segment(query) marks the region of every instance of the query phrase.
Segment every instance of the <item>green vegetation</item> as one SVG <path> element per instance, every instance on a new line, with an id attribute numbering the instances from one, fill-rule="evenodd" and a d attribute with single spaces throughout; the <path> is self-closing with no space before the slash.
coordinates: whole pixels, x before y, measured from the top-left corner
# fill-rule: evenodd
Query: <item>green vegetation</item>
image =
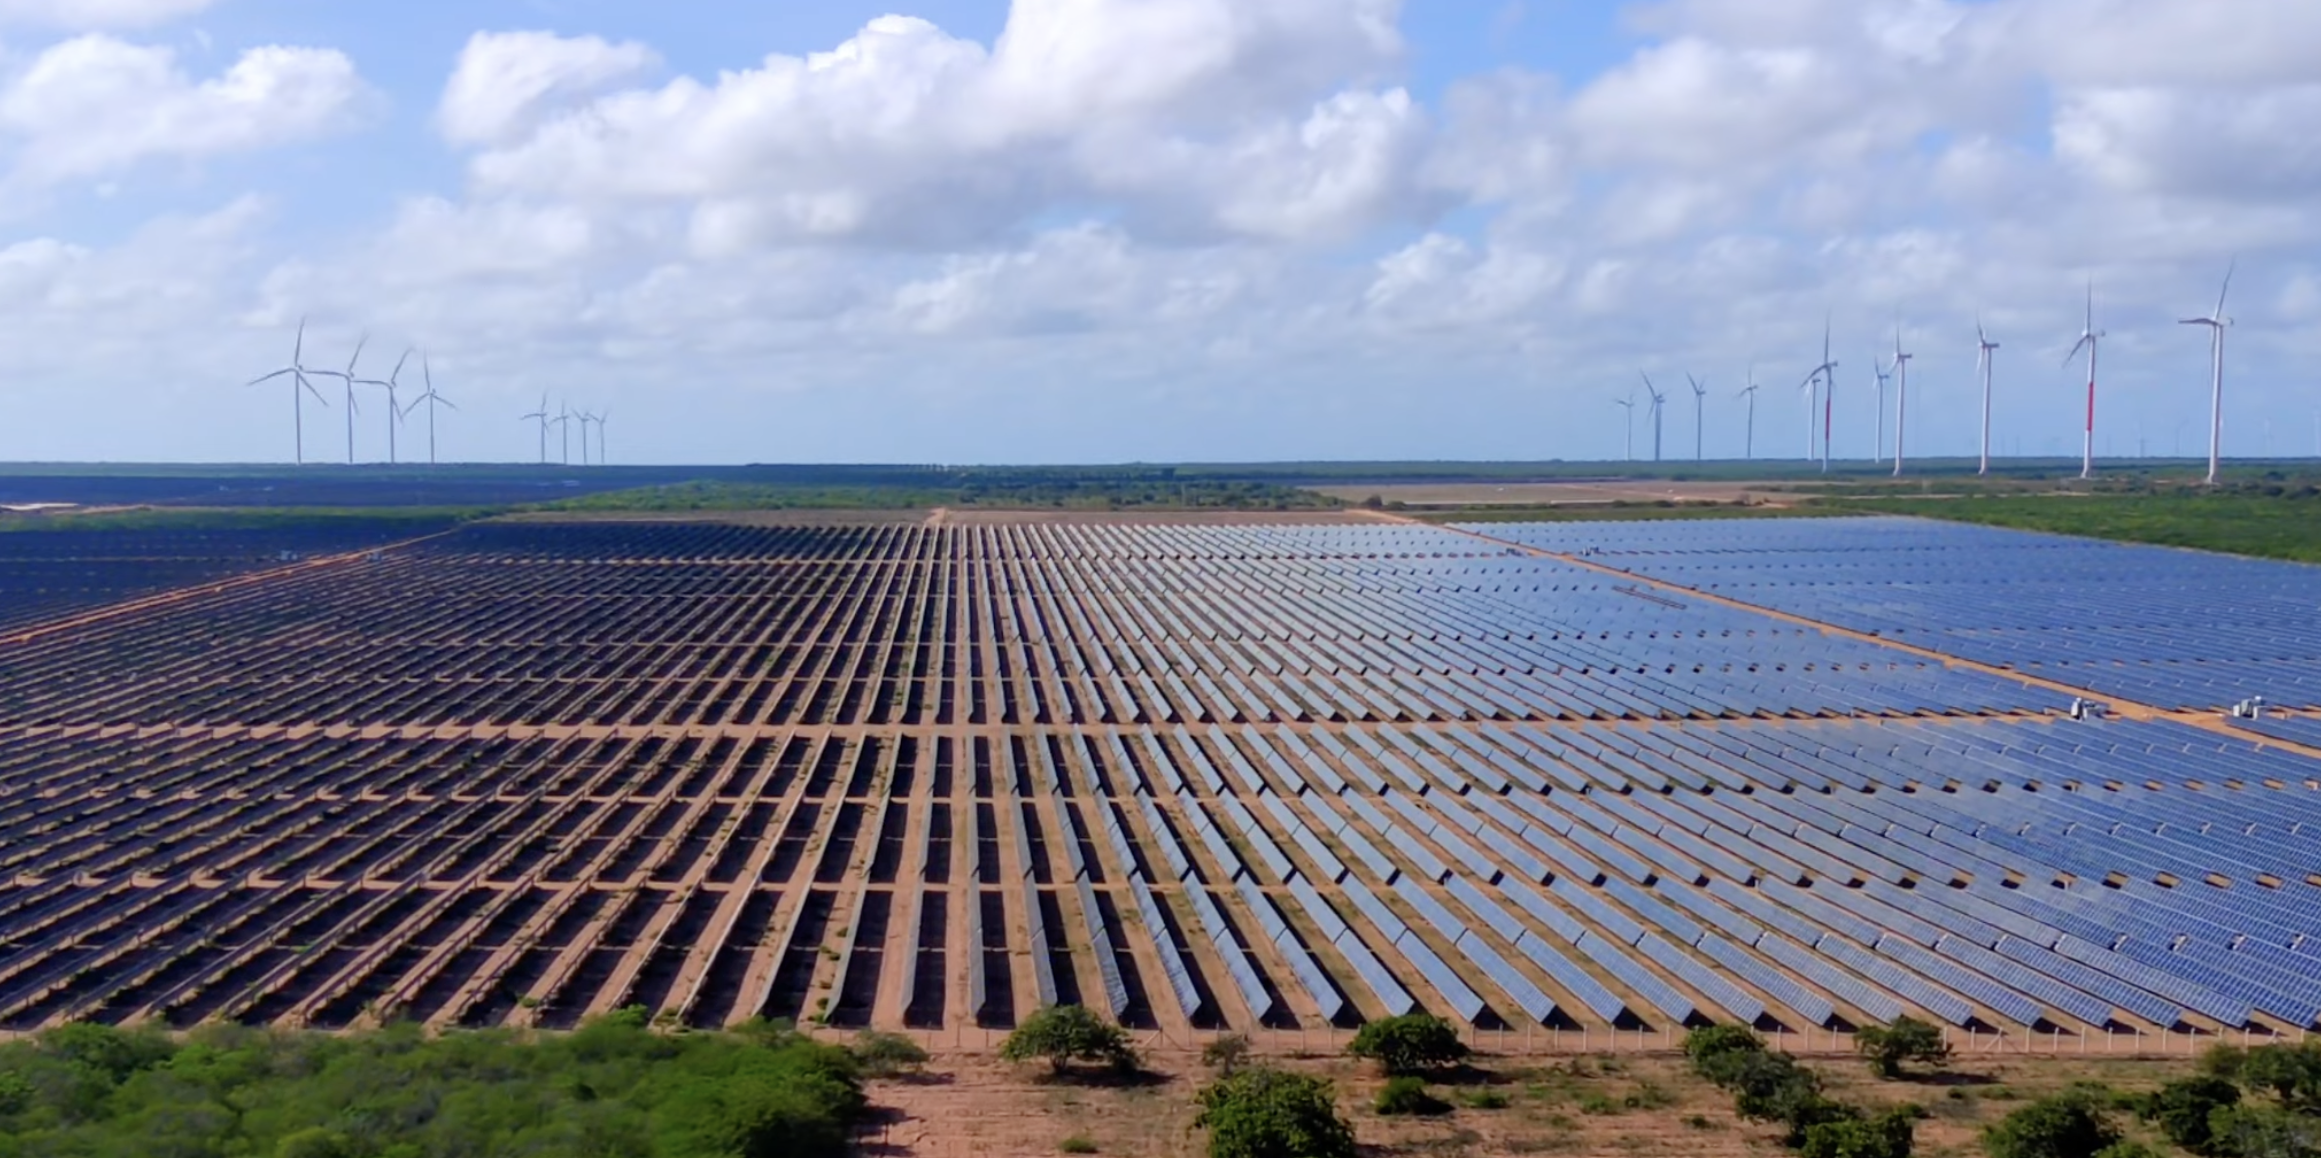
<path id="1" fill-rule="evenodd" d="M 2321 480 L 2283 475 L 2227 485 L 2216 489 L 2128 480 L 2089 493 L 2030 495 L 2022 494 L 1923 499 L 1896 497 L 1830 499 L 1824 506 L 1831 513 L 1884 513 L 1905 514 L 2021 529 L 2321 563 Z"/>
<path id="2" fill-rule="evenodd" d="M 0 534 L 51 531 L 239 531 L 323 528 L 346 523 L 367 523 L 387 529 L 391 533 L 415 537 L 444 530 L 458 523 L 498 513 L 496 508 L 472 507 L 282 507 L 217 508 L 159 507 L 83 512 L 69 510 L 31 514 L 0 513 Z"/>
<path id="3" fill-rule="evenodd" d="M 1243 1069 L 1200 1090 L 1198 1098 L 1201 1109 L 1194 1125 L 1209 1132 L 1210 1158 L 1351 1158 L 1357 1151 L 1352 1126 L 1336 1112 L 1335 1092 L 1329 1083 L 1313 1077 L 1260 1067 Z"/>
<path id="4" fill-rule="evenodd" d="M 2075 1091 L 2029 1103 L 1984 1131 L 1984 1149 L 1989 1158 L 2092 1158 L 2123 1141 L 2121 1133 L 2091 1093 Z"/>
<path id="5" fill-rule="evenodd" d="M 1059 1152 L 1067 1154 L 1095 1154 L 1099 1152 L 1099 1147 L 1093 1140 L 1083 1135 L 1074 1135 L 1061 1140 L 1058 1145 Z"/>
<path id="6" fill-rule="evenodd" d="M 1057 1076 L 1068 1074 L 1073 1063 L 1093 1063 L 1117 1073 L 1135 1072 L 1139 1061 L 1125 1030 L 1077 1004 L 1043 1007 L 1024 1019 L 1000 1046 L 1000 1058 L 1011 1063 L 1046 1059 Z"/>
<path id="7" fill-rule="evenodd" d="M 1389 1078 L 1374 1100 L 1373 1110 L 1381 1116 L 1436 1116 L 1449 1113 L 1453 1107 L 1429 1091 L 1424 1080 L 1414 1075 L 1404 1075 Z"/>
<path id="8" fill-rule="evenodd" d="M 1689 1032 L 1684 1048 L 1695 1072 L 1734 1096 L 1736 1113 L 1745 1119 L 1783 1126 L 1783 1145 L 1828 1158 L 1905 1158 L 1909 1154 L 1918 1112 L 1913 1108 L 1870 1117 L 1859 1109 L 1826 1096 L 1820 1076 L 1788 1054 L 1767 1050 L 1761 1038 L 1743 1027 L 1710 1026 Z"/>
<path id="9" fill-rule="evenodd" d="M 605 512 L 669 512 L 759 510 L 903 510 L 939 507 L 1009 509 L 1115 510 L 1333 510 L 1344 504 L 1320 494 L 1270 482 L 1185 475 L 1170 467 L 1064 468 L 994 467 L 922 472 L 914 477 L 860 484 L 739 481 L 708 479 L 587 495 L 545 505 L 542 510 Z"/>
<path id="10" fill-rule="evenodd" d="M 1915 1121 L 1920 1115 L 1915 1106 L 1896 1107 L 1873 1118 L 1833 1121 L 1814 1125 L 1806 1130 L 1800 1149 L 1803 1158 L 1910 1158 L 1915 1140 Z"/>
<path id="11" fill-rule="evenodd" d="M 900 1034 L 871 1030 L 865 1030 L 858 1034 L 850 1049 L 866 1076 L 878 1078 L 896 1077 L 920 1072 L 930 1059 L 927 1051 L 911 1039 Z"/>
<path id="12" fill-rule="evenodd" d="M 1938 1067 L 1946 1063 L 1951 1053 L 1938 1028 L 1927 1022 L 1905 1015 L 1886 1026 L 1866 1026 L 1857 1031 L 1854 1039 L 1856 1050 L 1867 1059 L 1873 1072 L 1882 1079 L 1892 1080 L 1901 1076 L 1903 1062 L 1914 1061 Z"/>
<path id="13" fill-rule="evenodd" d="M 851 1054 L 763 1022 L 732 1033 L 656 1034 L 647 1028 L 642 1010 L 627 1010 L 568 1034 L 532 1038 L 504 1031 L 454 1033 L 431 1039 L 409 1025 L 365 1034 L 327 1035 L 208 1025 L 182 1039 L 91 1025 L 66 1026 L 0 1047 L 0 1155 L 295 1156 L 302 1158 L 417 1158 L 424 1155 L 657 1155 L 669 1158 L 805 1158 L 841 1155 L 867 1104 Z"/>
<path id="14" fill-rule="evenodd" d="M 1201 1063 L 1221 1077 L 1231 1077 L 1243 1067 L 1251 1051 L 1251 1043 L 1245 1035 L 1229 1034 L 1205 1044 L 1201 1054 Z"/>
<path id="15" fill-rule="evenodd" d="M 1389 1075 L 1406 1075 L 1455 1066 L 1467 1058 L 1471 1050 L 1459 1039 L 1455 1027 L 1442 1018 L 1422 1013 L 1412 1013 L 1369 1022 L 1363 1025 L 1347 1050 L 1352 1056 L 1377 1061 Z"/>

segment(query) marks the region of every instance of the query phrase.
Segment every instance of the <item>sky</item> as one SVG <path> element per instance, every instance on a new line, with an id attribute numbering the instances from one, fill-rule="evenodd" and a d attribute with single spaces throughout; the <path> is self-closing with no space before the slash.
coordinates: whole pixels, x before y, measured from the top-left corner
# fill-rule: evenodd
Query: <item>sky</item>
<path id="1" fill-rule="evenodd" d="M 1878 441 L 1878 369 L 1907 350 L 1909 455 L 1974 454 L 1980 428 L 1977 320 L 1991 337 L 1996 451 L 2076 455 L 2085 408 L 2085 364 L 2067 361 L 2092 294 L 2100 345 L 2097 453 L 2206 453 L 2209 333 L 2178 320 L 2212 311 L 2228 265 L 2225 454 L 2321 454 L 2321 76 L 2321 5 L 2307 0 L 825 0 L 478 0 L 319 5 L 307 0 L 0 0 L 0 460 L 209 461 L 346 461 L 384 461 L 391 427 L 384 389 L 319 379 L 296 434 L 288 380 L 243 384 L 289 363 L 303 318 L 307 366 L 340 370 L 366 336 L 357 378 L 397 378 L 406 404 L 432 376 L 444 460 L 520 461 L 538 454 L 537 407 L 603 412 L 602 448 L 616 462 L 1053 462 L 1652 457 L 1655 427 L 1643 375 L 1661 389 L 1664 457 L 1802 457 L 1808 408 L 1799 386 L 1832 335 L 1835 455 L 1866 459 Z M 397 434 L 402 458 L 426 455 L 423 411 Z"/>

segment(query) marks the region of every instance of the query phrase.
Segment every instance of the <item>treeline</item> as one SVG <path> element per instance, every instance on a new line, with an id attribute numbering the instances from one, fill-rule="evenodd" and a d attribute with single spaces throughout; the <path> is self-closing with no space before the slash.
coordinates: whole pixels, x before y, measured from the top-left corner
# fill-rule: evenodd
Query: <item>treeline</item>
<path id="1" fill-rule="evenodd" d="M 984 469 L 928 473 L 891 486 L 829 486 L 750 483 L 705 480 L 580 496 L 543 508 L 569 511 L 656 512 L 756 510 L 896 510 L 941 507 L 1011 509 L 1118 510 L 1155 509 L 1264 510 L 1330 510 L 1342 504 L 1318 493 L 1260 482 L 1178 476 L 1168 469 L 1101 471 L 1026 468 L 1021 470 Z"/>
<path id="2" fill-rule="evenodd" d="M 663 1034 L 649 1030 L 643 1010 L 631 1008 L 557 1036 L 481 1030 L 430 1037 L 412 1025 L 336 1036 L 210 1024 L 181 1037 L 95 1025 L 67 1025 L 0 1047 L 0 1157 L 203 1158 L 250 1155 L 278 1158 L 420 1158 L 433 1155 L 552 1156 L 556 1158 L 835 1158 L 848 1152 L 849 1137 L 866 1112 L 864 1073 L 925 1060 L 909 1042 L 872 1035 L 856 1051 L 808 1039 L 777 1023 L 756 1023 L 728 1033 Z"/>

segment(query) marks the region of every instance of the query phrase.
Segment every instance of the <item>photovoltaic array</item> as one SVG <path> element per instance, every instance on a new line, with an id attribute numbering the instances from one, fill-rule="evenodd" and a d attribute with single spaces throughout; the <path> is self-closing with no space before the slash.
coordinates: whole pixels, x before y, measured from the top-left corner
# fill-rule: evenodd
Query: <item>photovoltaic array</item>
<path id="1" fill-rule="evenodd" d="M 766 1014 L 854 1026 L 1008 1025 L 1039 1004 L 1079 1001 L 1141 1026 L 1319 1026 L 1424 1008 L 1481 1024 L 1676 1026 L 1703 1020 L 1818 1027 L 1917 1016 L 1998 1030 L 2311 1027 L 2321 1016 L 2319 724 L 2277 715 L 2229 729 L 2212 707 L 2252 693 L 2296 702 L 2298 630 L 2194 679 L 2200 640 L 2144 604 L 2200 577 L 2118 581 L 2076 627 L 2034 623 L 2057 576 L 2104 570 L 2105 546 L 1899 521 L 1756 522 L 1439 529 L 1395 524 L 738 526 L 709 523 L 494 523 L 73 621 L 0 644 L 0 1017 L 14 1029 L 74 1018 L 562 1025 L 626 1004 L 699 1026 Z M 2286 606 L 2314 584 L 2308 571 L 2159 551 L 2162 564 L 2206 568 Z M 2070 688 L 2117 700 L 2113 719 L 2069 720 Z M 1977 594 L 1974 558 L 2020 586 Z"/>

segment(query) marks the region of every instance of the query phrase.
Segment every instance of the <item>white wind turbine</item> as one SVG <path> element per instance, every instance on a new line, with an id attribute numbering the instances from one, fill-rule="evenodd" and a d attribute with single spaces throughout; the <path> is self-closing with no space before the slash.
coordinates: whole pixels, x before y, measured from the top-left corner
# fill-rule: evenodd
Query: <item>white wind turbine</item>
<path id="1" fill-rule="evenodd" d="M 1748 385 L 1737 395 L 1747 401 L 1747 417 L 1745 429 L 1745 460 L 1753 460 L 1754 401 L 1759 388 L 1754 379 L 1752 365 L 1748 377 Z"/>
<path id="2" fill-rule="evenodd" d="M 1838 365 L 1831 356 L 1831 341 L 1830 326 L 1825 318 L 1825 337 L 1823 362 L 1810 372 L 1804 386 L 1814 388 L 1823 412 L 1822 423 L 1821 471 L 1827 473 L 1830 463 L 1831 427 L 1834 415 L 1834 372 Z M 1808 462 L 1812 460 L 1812 416 L 1809 399 L 1808 424 Z"/>
<path id="3" fill-rule="evenodd" d="M 539 461 L 542 466 L 547 465 L 546 448 L 547 428 L 554 419 L 546 410 L 547 396 L 544 394 L 537 411 L 520 416 L 520 421 L 539 421 Z"/>
<path id="4" fill-rule="evenodd" d="M 303 366 L 303 331 L 307 320 L 301 317 L 294 345 L 294 356 L 291 365 L 271 372 L 253 380 L 246 385 L 254 386 L 285 376 L 293 378 L 292 392 L 294 403 L 294 463 L 303 465 L 303 421 L 302 406 L 303 394 L 311 394 L 317 398 L 318 404 L 327 408 L 327 401 L 308 380 L 308 375 L 327 373 L 323 371 L 311 371 Z"/>
<path id="5" fill-rule="evenodd" d="M 325 370 L 314 371 L 319 376 L 339 377 L 343 381 L 347 408 L 347 461 L 351 466 L 355 461 L 355 419 L 359 414 L 355 393 L 355 386 L 368 383 L 357 376 L 356 369 L 361 354 L 367 343 L 367 333 L 360 338 L 345 371 Z"/>
<path id="6" fill-rule="evenodd" d="M 389 465 L 396 465 L 398 456 L 397 429 L 403 419 L 405 413 L 397 400 L 400 373 L 407 363 L 408 356 L 411 350 L 407 349 L 399 359 L 387 380 L 359 380 L 356 384 L 384 388 L 388 397 L 387 428 L 389 436 Z"/>
<path id="7" fill-rule="evenodd" d="M 1981 320 L 1978 315 L 1977 324 L 1979 370 L 1983 386 L 1980 467 L 1977 475 L 1988 476 L 1990 463 L 1990 434 L 1992 399 L 1993 353 L 2001 345 L 1988 339 Z"/>
<path id="8" fill-rule="evenodd" d="M 1654 463 L 1662 462 L 1662 439 L 1665 397 L 1652 383 L 1648 376 L 1641 373 L 1651 402 L 1651 415 L 1653 424 Z"/>
<path id="9" fill-rule="evenodd" d="M 423 353 L 423 371 L 425 391 L 413 401 L 405 411 L 406 414 L 424 404 L 428 406 L 428 435 L 429 465 L 433 467 L 436 463 L 436 407 L 448 406 L 455 410 L 460 409 L 437 392 L 432 382 L 431 369 L 428 358 Z"/>
<path id="10" fill-rule="evenodd" d="M 1893 477 L 1900 478 L 1904 468 L 1907 401 L 1907 363 L 1914 355 L 1905 352 L 1903 348 L 1901 323 L 1898 319 L 1896 328 L 1894 370 L 1897 380 L 1896 415 Z"/>
<path id="11" fill-rule="evenodd" d="M 1696 462 L 1705 460 L 1705 398 L 1708 390 L 1698 379 L 1688 372 L 1687 377 L 1696 399 Z"/>
<path id="12" fill-rule="evenodd" d="M 1874 356 L 1872 366 L 1876 379 L 1877 395 L 1876 440 L 1872 463 L 1884 462 L 1886 445 L 1884 420 L 1886 415 L 1886 385 L 1893 375 L 1883 362 Z"/>
<path id="13" fill-rule="evenodd" d="M 1633 445 L 1633 410 L 1635 405 L 1632 387 L 1629 396 L 1614 400 L 1615 405 L 1624 409 L 1624 460 L 1634 462 Z"/>
<path id="14" fill-rule="evenodd" d="M 2092 279 L 2090 279 L 2087 294 L 2087 313 L 2083 332 L 2064 360 L 2064 365 L 2068 366 L 2072 358 L 2083 348 L 2087 351 L 2087 385 L 2086 422 L 2083 443 L 2083 466 L 2082 479 L 2092 478 L 2092 455 L 2095 414 L 2097 358 L 2100 340 L 2108 335 L 2095 329 L 2092 314 Z"/>
<path id="15" fill-rule="evenodd" d="M 2232 277 L 2237 265 L 2236 261 L 2229 265 L 2215 311 L 2208 317 L 2182 319 L 2180 324 L 2205 326 L 2210 329 L 2212 341 L 2212 402 L 2211 433 L 2207 485 L 2214 486 L 2219 482 L 2221 431 L 2221 395 L 2224 361 L 2224 339 L 2226 330 L 2232 323 L 2223 312 Z"/>

